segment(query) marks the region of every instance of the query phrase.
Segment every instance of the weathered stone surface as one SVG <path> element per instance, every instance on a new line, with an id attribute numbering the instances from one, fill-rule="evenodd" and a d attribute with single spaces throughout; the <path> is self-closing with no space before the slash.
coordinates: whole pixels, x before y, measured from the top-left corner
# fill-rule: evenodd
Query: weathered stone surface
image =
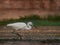
<path id="1" fill-rule="evenodd" d="M 36 40 L 49 39 L 60 39 L 60 30 L 60 26 L 41 26 L 41 27 L 37 29 L 27 30 L 16 30 L 15 32 L 11 29 L 6 28 L 8 29 L 2 29 L 4 28 L 0 29 L 0 39 L 15 39 L 13 38 L 19 39 L 21 37 L 23 41 L 24 40 Z M 21 35 L 21 36 L 16 35 L 18 34 Z M 59 29 L 57 29 L 58 27 Z"/>

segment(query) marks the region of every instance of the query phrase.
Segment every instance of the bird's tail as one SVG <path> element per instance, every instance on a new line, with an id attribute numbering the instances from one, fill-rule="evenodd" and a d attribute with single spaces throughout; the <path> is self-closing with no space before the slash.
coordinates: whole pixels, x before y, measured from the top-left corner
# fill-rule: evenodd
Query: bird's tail
<path id="1" fill-rule="evenodd" d="M 7 26 L 12 26 L 12 24 L 7 24 Z"/>

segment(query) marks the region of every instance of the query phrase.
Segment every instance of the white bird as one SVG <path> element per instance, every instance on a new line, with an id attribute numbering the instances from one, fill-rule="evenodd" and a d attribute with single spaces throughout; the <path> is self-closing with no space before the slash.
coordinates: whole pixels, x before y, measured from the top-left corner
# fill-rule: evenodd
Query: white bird
<path id="1" fill-rule="evenodd" d="M 16 30 L 22 29 L 22 30 L 26 29 L 24 30 L 28 30 L 32 29 L 32 24 L 33 26 L 32 22 L 28 22 L 27 24 L 23 22 L 17 22 L 15 23 L 7 24 L 7 27 L 11 27 Z"/>

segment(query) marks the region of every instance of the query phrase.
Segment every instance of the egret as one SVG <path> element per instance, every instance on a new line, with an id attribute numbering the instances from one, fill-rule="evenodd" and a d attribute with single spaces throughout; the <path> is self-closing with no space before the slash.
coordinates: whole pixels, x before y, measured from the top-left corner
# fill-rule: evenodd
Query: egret
<path id="1" fill-rule="evenodd" d="M 27 24 L 23 22 L 15 22 L 17 23 L 13 23 L 7 24 L 7 27 L 11 27 L 16 30 L 22 29 L 23 30 L 31 30 L 32 28 L 32 24 L 33 26 L 32 22 L 28 22 Z"/>
<path id="2" fill-rule="evenodd" d="M 7 27 L 12 27 L 14 29 L 13 32 L 14 33 L 20 37 L 20 39 L 22 39 L 22 35 L 21 35 L 15 31 L 20 29 L 23 30 L 31 30 L 32 28 L 32 24 L 33 26 L 32 22 L 28 22 L 27 24 L 23 22 L 15 22 L 17 23 L 13 23 L 7 24 Z M 13 38 L 14 38 L 14 37 L 13 36 Z"/>

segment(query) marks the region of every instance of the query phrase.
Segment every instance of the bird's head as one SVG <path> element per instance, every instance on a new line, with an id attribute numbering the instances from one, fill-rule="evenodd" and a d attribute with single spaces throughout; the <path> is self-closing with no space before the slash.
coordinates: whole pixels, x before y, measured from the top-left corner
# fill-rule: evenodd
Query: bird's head
<path id="1" fill-rule="evenodd" d="M 28 22 L 28 25 L 33 26 L 33 23 L 32 22 Z"/>

